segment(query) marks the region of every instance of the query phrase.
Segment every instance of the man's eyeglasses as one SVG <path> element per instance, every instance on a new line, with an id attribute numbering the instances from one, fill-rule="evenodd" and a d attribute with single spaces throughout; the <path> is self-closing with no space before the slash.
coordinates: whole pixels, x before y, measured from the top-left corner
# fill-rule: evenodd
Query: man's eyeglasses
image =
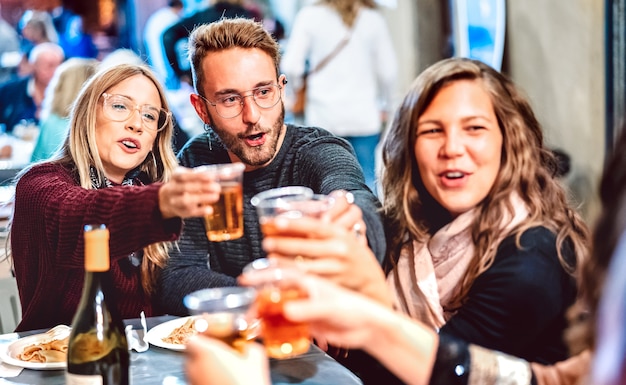
<path id="1" fill-rule="evenodd" d="M 166 127 L 171 117 L 171 113 L 162 108 L 149 105 L 144 105 L 140 106 L 136 104 L 130 99 L 122 95 L 103 93 L 103 110 L 106 117 L 113 121 L 122 122 L 128 120 L 136 109 L 139 112 L 142 120 L 142 126 L 147 129 L 153 131 L 160 131 Z"/>
<path id="2" fill-rule="evenodd" d="M 236 117 L 243 111 L 244 101 L 245 97 L 252 97 L 258 107 L 265 109 L 273 108 L 281 99 L 281 86 L 276 84 L 270 84 L 252 89 L 250 95 L 244 95 L 236 93 L 221 96 L 213 103 L 201 95 L 198 96 L 215 108 L 217 113 L 224 119 L 228 119 Z"/>

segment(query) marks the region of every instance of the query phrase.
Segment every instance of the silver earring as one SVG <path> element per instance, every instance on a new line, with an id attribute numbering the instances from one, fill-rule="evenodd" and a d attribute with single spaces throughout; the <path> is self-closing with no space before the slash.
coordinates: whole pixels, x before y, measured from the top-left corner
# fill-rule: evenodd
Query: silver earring
<path id="1" fill-rule="evenodd" d="M 206 133 L 207 133 L 209 150 L 212 151 L 212 147 L 211 140 L 209 133 L 209 129 L 210 127 L 208 123 L 204 122 L 203 123 L 203 128 Z"/>

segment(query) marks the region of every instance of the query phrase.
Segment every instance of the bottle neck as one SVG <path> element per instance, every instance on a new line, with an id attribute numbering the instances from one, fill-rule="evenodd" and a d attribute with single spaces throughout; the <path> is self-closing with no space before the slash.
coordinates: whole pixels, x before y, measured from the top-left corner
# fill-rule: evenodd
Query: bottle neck
<path id="1" fill-rule="evenodd" d="M 111 286 L 109 282 L 108 272 L 96 272 L 86 271 L 85 273 L 83 291 L 83 297 L 92 299 L 96 293 L 100 293 L 99 296 L 110 295 Z"/>
<path id="2" fill-rule="evenodd" d="M 113 285 L 110 279 L 108 272 L 91 272 L 87 271 L 85 274 L 85 280 L 80 304 L 78 308 L 85 309 L 92 309 L 86 311 L 99 313 L 102 312 L 102 321 L 108 322 L 112 319 L 121 324 L 122 320 L 118 306 L 118 302 L 115 294 Z"/>

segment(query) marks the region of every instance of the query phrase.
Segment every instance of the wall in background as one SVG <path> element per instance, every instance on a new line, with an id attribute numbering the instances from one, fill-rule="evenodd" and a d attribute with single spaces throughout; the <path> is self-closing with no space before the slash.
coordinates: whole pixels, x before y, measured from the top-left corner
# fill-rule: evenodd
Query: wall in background
<path id="1" fill-rule="evenodd" d="M 571 156 L 572 164 L 571 173 L 566 179 L 576 199 L 581 203 L 580 210 L 591 223 L 598 212 L 597 185 L 602 171 L 605 154 L 605 98 L 604 5 L 602 1 L 592 0 L 527 0 L 523 2 L 508 1 L 508 39 L 509 71 L 512 77 L 527 92 L 539 120 L 543 125 L 547 143 L 566 151 Z"/>

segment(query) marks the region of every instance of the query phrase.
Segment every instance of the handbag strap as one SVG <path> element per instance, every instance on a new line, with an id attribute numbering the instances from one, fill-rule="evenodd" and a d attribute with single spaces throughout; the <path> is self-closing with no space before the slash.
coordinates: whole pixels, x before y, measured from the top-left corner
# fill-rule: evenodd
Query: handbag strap
<path id="1" fill-rule="evenodd" d="M 350 39 L 352 33 L 351 29 L 346 36 L 340 42 L 333 51 L 329 53 L 326 57 L 319 62 L 316 67 L 307 72 L 307 76 L 319 71 L 329 62 L 346 46 Z"/>

